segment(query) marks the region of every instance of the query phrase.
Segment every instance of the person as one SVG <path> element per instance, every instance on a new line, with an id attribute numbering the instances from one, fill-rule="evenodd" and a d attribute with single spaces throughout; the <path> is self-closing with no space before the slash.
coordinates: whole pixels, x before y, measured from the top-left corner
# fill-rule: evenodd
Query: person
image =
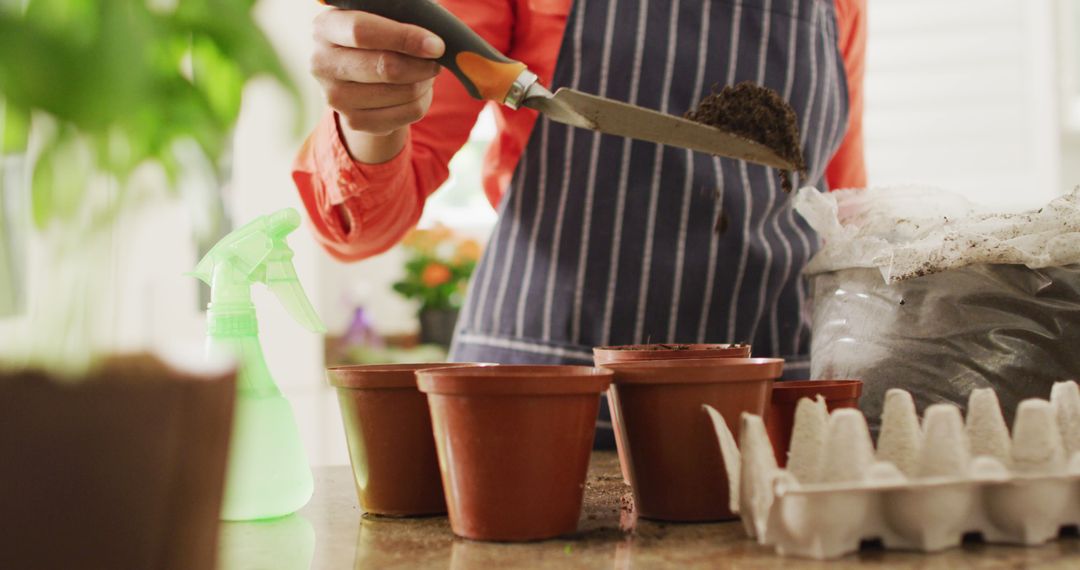
<path id="1" fill-rule="evenodd" d="M 805 376 L 809 369 L 809 310 L 801 271 L 818 246 L 814 232 L 795 214 L 772 169 L 682 149 L 594 133 L 553 122 L 528 109 L 499 107 L 494 110 L 498 133 L 484 161 L 484 191 L 500 216 L 469 288 L 450 353 L 453 360 L 510 363 L 592 363 L 592 346 L 652 342 L 751 342 L 755 355 L 785 357 L 787 377 Z M 747 80 L 774 89 L 796 110 L 808 175 L 794 183 L 823 189 L 866 186 L 862 136 L 862 80 L 866 37 L 865 0 L 443 0 L 439 1 L 501 52 L 528 65 L 549 88 L 569 87 L 673 114 L 682 114 L 715 88 Z M 449 159 L 465 143 L 484 102 L 471 98 L 455 77 L 432 61 L 445 50 L 442 40 L 426 30 L 361 12 L 330 9 L 315 18 L 312 72 L 325 91 L 330 108 L 300 150 L 292 175 L 322 246 L 340 261 L 361 260 L 389 249 L 418 221 L 427 197 L 447 179 Z M 610 445 L 610 427 L 602 422 L 597 444 Z M 728 230 L 713 232 L 718 215 Z"/>

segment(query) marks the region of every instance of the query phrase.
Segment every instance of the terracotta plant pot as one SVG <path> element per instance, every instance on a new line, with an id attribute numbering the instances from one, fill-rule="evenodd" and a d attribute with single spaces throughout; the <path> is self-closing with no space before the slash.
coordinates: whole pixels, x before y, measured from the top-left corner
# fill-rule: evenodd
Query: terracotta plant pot
<path id="1" fill-rule="evenodd" d="M 445 514 L 446 508 L 426 395 L 418 390 L 415 372 L 421 369 L 464 365 L 438 364 L 402 364 L 396 365 L 345 366 L 327 369 L 327 381 L 336 388 L 350 455 L 359 503 L 364 512 L 388 516 L 415 516 Z"/>
<path id="2" fill-rule="evenodd" d="M 766 426 L 779 466 L 785 466 L 794 422 L 796 406 L 801 398 L 813 398 L 819 394 L 824 398 L 829 411 L 839 408 L 857 408 L 863 385 L 862 380 L 811 380 L 778 382 L 774 384 L 768 413 L 765 417 Z"/>
<path id="3" fill-rule="evenodd" d="M 746 412 L 763 415 L 768 405 L 771 383 L 782 375 L 783 360 L 758 358 L 718 358 L 617 363 L 605 365 L 615 373 L 611 390 L 613 409 L 618 410 L 616 425 L 626 446 L 625 457 L 638 515 L 652 519 L 689 522 L 733 519 L 728 500 L 728 485 L 715 433 L 703 405 L 711 405 L 723 415 L 733 433 L 738 437 L 741 413 Z"/>
<path id="4" fill-rule="evenodd" d="M 708 358 L 749 358 L 751 354 L 751 345 L 745 344 L 643 344 L 641 345 L 629 345 L 598 347 L 593 349 L 595 366 L 603 366 L 609 363 L 657 360 Z M 619 430 L 615 429 L 614 436 L 623 480 L 629 483 L 629 477 L 623 442 Z M 609 405 L 612 422 L 617 423 L 617 411 L 615 405 Z M 609 391 L 609 404 L 613 398 Z"/>
<path id="5" fill-rule="evenodd" d="M 7 521 L 0 536 L 0 568 L 86 568 L 211 569 L 216 563 L 219 521 L 235 394 L 234 373 L 221 370 L 196 374 L 177 371 L 148 356 L 113 358 L 85 378 L 59 380 L 41 371 L 0 372 L 0 480 L 0 510 Z"/>
<path id="6" fill-rule="evenodd" d="M 546 539 L 575 531 L 580 514 L 586 473 L 592 446 L 600 395 L 611 382 L 610 370 L 573 366 L 495 366 L 485 367 L 422 370 L 417 372 L 420 390 L 427 393 L 452 529 L 459 536 L 478 540 L 517 541 Z"/>

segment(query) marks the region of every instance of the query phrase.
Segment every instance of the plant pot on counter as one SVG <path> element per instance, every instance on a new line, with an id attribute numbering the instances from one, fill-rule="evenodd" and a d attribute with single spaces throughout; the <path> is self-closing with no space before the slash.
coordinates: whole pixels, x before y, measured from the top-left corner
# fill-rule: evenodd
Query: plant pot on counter
<path id="1" fill-rule="evenodd" d="M 690 522 L 718 521 L 734 518 L 729 508 L 728 485 L 714 429 L 702 405 L 711 405 L 722 414 L 734 435 L 738 437 L 742 412 L 764 415 L 769 399 L 772 382 L 781 376 L 784 360 L 760 358 L 714 358 L 616 363 L 604 366 L 614 372 L 611 394 L 613 410 L 617 410 L 615 425 L 625 444 L 625 460 L 638 514 L 646 518 L 669 521 Z"/>
<path id="2" fill-rule="evenodd" d="M 215 567 L 219 524 L 235 396 L 235 374 L 230 370 L 181 371 L 149 356 L 112 357 L 84 377 L 60 379 L 38 370 L 0 372 L 0 509 L 6 522 L 0 537 L 0 568 L 74 568 L 209 569 Z"/>
<path id="3" fill-rule="evenodd" d="M 782 468 L 786 464 L 797 404 L 801 398 L 815 398 L 818 394 L 824 398 L 828 411 L 840 408 L 857 408 L 863 385 L 862 380 L 810 380 L 777 382 L 773 384 L 771 399 L 765 422 L 766 426 L 778 463 Z"/>
<path id="4" fill-rule="evenodd" d="M 422 370 L 417 372 L 420 390 L 427 393 L 451 526 L 455 534 L 469 539 L 502 541 L 540 540 L 574 532 L 580 515 L 584 486 L 601 394 L 611 382 L 611 371 L 581 366 L 496 366 Z"/>
<path id="5" fill-rule="evenodd" d="M 658 360 L 708 358 L 749 358 L 751 354 L 751 345 L 747 344 L 641 344 L 598 347 L 593 349 L 595 365 L 601 367 L 611 363 Z M 615 429 L 614 436 L 622 474 L 625 483 L 630 481 L 625 456 L 625 446 L 619 430 Z M 612 397 L 609 390 L 609 407 L 613 425 L 617 422 L 617 408 L 610 404 Z"/>
<path id="6" fill-rule="evenodd" d="M 417 387 L 416 371 L 420 369 L 462 366 L 467 364 L 434 364 L 371 365 L 334 367 L 327 370 L 327 381 L 336 389 L 346 435 L 359 504 L 364 512 L 387 516 L 417 516 L 445 514 L 446 507 L 426 396 Z"/>
<path id="7" fill-rule="evenodd" d="M 420 342 L 424 344 L 433 344 L 446 348 L 450 347 L 459 313 L 459 309 L 424 309 L 419 312 L 420 332 Z"/>

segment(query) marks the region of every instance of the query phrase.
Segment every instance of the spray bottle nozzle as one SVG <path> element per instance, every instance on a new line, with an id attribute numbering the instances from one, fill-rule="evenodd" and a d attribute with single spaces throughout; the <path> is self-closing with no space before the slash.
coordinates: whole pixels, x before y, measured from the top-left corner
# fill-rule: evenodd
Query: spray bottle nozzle
<path id="1" fill-rule="evenodd" d="M 211 286 L 211 305 L 218 303 L 229 304 L 233 303 L 250 304 L 250 285 L 256 282 L 264 283 L 284 306 L 295 320 L 313 332 L 325 332 L 325 328 L 301 286 L 292 262 L 293 253 L 285 240 L 286 236 L 300 226 L 300 216 L 292 207 L 258 218 L 228 234 L 213 247 L 197 265 L 192 275 Z"/>

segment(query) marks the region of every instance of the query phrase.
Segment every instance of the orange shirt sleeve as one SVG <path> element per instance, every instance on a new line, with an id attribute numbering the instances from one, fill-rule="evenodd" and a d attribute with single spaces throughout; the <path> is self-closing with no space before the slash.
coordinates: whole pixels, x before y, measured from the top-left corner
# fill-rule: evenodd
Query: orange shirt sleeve
<path id="1" fill-rule="evenodd" d="M 484 102 L 473 99 L 449 71 L 444 70 L 435 81 L 435 96 L 428 114 L 420 121 L 411 126 L 409 139 L 401 153 L 383 164 L 361 164 L 351 158 L 340 136 L 336 114 L 328 110 L 302 147 L 293 166 L 293 178 L 314 227 L 318 241 L 335 257 L 341 260 L 359 260 L 384 252 L 398 242 L 419 221 L 426 199 L 447 179 L 449 159 L 465 144 Z M 509 52 L 514 22 L 513 5 L 506 0 L 443 0 L 439 3 L 453 12 L 497 49 Z"/>
<path id="2" fill-rule="evenodd" d="M 864 187 L 868 184 L 865 164 L 863 130 L 863 86 L 865 70 L 865 54 L 867 37 L 866 20 L 867 0 L 835 0 L 839 36 L 838 41 L 846 73 L 849 98 L 849 112 L 848 127 L 841 145 L 827 167 L 826 178 L 830 188 L 837 189 L 841 188 Z"/>

